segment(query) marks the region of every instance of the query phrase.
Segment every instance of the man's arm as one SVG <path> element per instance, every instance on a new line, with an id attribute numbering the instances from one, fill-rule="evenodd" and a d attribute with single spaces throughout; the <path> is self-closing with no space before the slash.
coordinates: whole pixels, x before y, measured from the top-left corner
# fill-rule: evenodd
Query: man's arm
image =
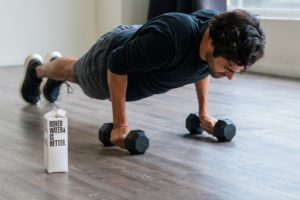
<path id="1" fill-rule="evenodd" d="M 111 133 L 111 137 L 110 139 L 111 143 L 119 146 L 124 147 L 124 140 L 130 130 L 128 126 L 128 121 L 126 113 L 126 105 L 125 107 L 127 92 L 128 78 L 127 74 L 130 73 L 145 72 L 155 70 L 167 65 L 174 58 L 173 41 L 167 34 L 163 34 L 155 29 L 149 28 L 144 34 L 140 34 L 130 41 L 119 47 L 113 50 L 108 58 L 108 69 L 107 76 L 110 95 L 112 103 L 113 119 L 114 127 Z"/>
<path id="2" fill-rule="evenodd" d="M 114 127 L 121 126 L 127 126 L 128 124 L 126 113 L 126 108 L 125 104 L 126 100 L 127 80 L 127 75 L 120 75 L 113 73 L 109 70 L 108 71 L 108 82 L 111 100 L 112 104 L 113 118 Z"/>
<path id="3" fill-rule="evenodd" d="M 111 142 L 119 146 L 124 147 L 124 140 L 130 130 L 129 130 L 128 126 L 128 122 L 126 112 L 126 101 L 127 79 L 127 75 L 120 75 L 113 73 L 109 70 L 107 75 L 110 94 L 112 105 L 113 116 L 113 120 L 114 128 L 111 134 Z"/>
<path id="4" fill-rule="evenodd" d="M 198 109 L 199 113 L 199 117 L 203 116 L 208 115 L 207 100 L 208 93 L 209 81 L 209 76 L 207 76 L 207 77 L 195 83 L 196 90 L 197 94 L 199 108 Z"/>
<path id="5" fill-rule="evenodd" d="M 213 132 L 213 128 L 216 122 L 216 119 L 215 119 L 209 115 L 208 110 L 207 100 L 208 96 L 209 80 L 209 76 L 207 76 L 207 77 L 195 83 L 195 86 L 197 94 L 199 108 L 199 119 L 201 123 L 204 130 L 210 134 L 214 133 Z"/>

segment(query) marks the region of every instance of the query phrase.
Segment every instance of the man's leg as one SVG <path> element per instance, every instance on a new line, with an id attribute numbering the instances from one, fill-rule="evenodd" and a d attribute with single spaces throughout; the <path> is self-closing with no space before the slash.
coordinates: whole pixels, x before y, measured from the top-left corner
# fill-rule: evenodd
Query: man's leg
<path id="1" fill-rule="evenodd" d="M 62 84 L 65 81 L 76 82 L 74 81 L 73 72 L 73 67 L 74 63 L 78 60 L 76 58 L 68 57 L 61 57 L 61 54 L 58 52 L 52 52 L 46 56 L 46 61 L 48 58 L 50 62 L 44 64 L 36 68 L 36 73 L 38 78 L 40 78 L 47 77 L 48 79 L 43 89 L 43 94 L 46 100 L 51 103 L 55 102 L 58 98 L 60 93 L 60 88 Z"/>
<path id="2" fill-rule="evenodd" d="M 44 64 L 41 56 L 37 54 L 33 54 L 28 56 L 25 61 L 25 72 L 23 81 L 21 87 L 21 95 L 25 101 L 31 104 L 37 104 L 40 100 L 40 86 L 43 77 L 48 78 L 47 82 L 43 90 L 45 98 L 51 103 L 57 100 L 59 95 L 59 91 L 61 84 L 65 81 L 69 81 L 74 82 L 73 71 L 73 65 L 77 60 L 76 58 L 55 56 L 51 59 L 52 61 Z"/>
<path id="3" fill-rule="evenodd" d="M 60 57 L 48 63 L 43 64 L 37 67 L 36 70 L 36 74 L 39 79 L 46 78 L 44 77 L 51 79 L 59 81 L 66 81 L 75 82 L 74 77 L 73 71 L 73 67 L 74 63 L 78 60 L 77 58 L 67 57 Z"/>

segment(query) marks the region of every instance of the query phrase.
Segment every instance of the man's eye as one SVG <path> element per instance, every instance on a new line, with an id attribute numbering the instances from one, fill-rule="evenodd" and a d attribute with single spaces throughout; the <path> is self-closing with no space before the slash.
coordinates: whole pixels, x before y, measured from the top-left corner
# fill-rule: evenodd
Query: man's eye
<path id="1" fill-rule="evenodd" d="M 226 67 L 226 70 L 233 73 L 235 72 L 228 67 Z"/>

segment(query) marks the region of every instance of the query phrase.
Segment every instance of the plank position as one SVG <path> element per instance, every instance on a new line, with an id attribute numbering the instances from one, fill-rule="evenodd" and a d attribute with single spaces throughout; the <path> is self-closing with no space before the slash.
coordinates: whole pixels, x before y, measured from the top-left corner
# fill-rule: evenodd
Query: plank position
<path id="1" fill-rule="evenodd" d="M 85 94 L 92 98 L 104 100 L 109 98 L 112 102 L 113 118 L 113 125 L 110 137 L 110 142 L 121 147 L 125 147 L 125 139 L 130 131 L 125 105 L 125 101 L 136 101 L 155 94 L 159 94 L 194 82 L 199 104 L 199 119 L 204 130 L 213 135 L 213 128 L 218 120 L 209 115 L 207 107 L 207 100 L 209 81 L 209 77 L 232 79 L 235 73 L 244 73 L 259 59 L 264 55 L 265 43 L 265 35 L 256 16 L 239 9 L 222 13 L 212 10 L 200 10 L 191 14 L 175 13 L 169 13 L 161 15 L 149 21 L 143 25 L 121 25 L 100 37 L 87 53 L 80 58 L 64 57 L 57 53 L 50 54 L 50 62 L 44 63 L 42 58 L 38 54 L 30 55 L 25 59 L 25 76 L 22 83 L 21 92 L 23 99 L 30 104 L 37 104 L 40 99 L 40 85 L 43 78 L 48 78 L 42 93 L 49 102 L 55 102 L 58 98 L 61 85 L 65 80 L 79 84 Z"/>

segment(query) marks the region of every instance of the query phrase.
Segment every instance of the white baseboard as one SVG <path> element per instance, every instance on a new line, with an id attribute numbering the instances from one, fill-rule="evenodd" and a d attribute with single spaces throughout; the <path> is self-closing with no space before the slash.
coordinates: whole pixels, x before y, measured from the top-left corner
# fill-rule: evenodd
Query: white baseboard
<path id="1" fill-rule="evenodd" d="M 300 79 L 300 71 L 298 66 L 294 65 L 284 65 L 261 63 L 258 64 L 255 64 L 251 69 L 250 71 L 255 73 L 259 73 L 268 75 L 272 75 L 284 77 Z"/>

